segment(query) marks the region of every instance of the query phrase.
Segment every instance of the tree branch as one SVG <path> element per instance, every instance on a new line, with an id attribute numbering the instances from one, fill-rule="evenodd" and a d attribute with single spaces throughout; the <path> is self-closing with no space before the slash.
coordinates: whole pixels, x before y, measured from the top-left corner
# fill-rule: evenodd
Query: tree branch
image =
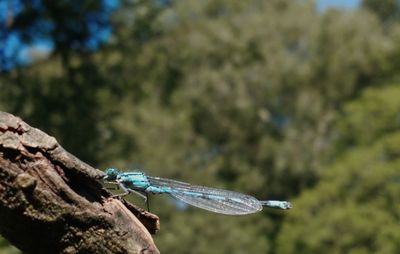
<path id="1" fill-rule="evenodd" d="M 63 149 L 54 138 L 35 128 L 31 127 L 20 119 L 8 113 L 0 112 L 0 233 L 18 248 L 27 253 L 137 253 L 159 253 L 149 233 L 155 233 L 159 228 L 158 217 L 132 205 L 121 199 L 111 198 L 111 194 L 101 186 L 98 180 L 104 175 L 102 171 L 95 169 L 81 161 Z"/>

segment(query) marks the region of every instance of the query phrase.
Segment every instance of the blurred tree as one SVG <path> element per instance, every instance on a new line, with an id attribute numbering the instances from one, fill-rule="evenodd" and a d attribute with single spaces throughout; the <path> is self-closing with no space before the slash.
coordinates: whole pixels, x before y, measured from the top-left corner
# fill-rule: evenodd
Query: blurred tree
<path id="1" fill-rule="evenodd" d="M 400 17 L 400 2 L 396 0 L 363 0 L 362 2 L 362 6 L 368 9 L 372 12 L 376 14 L 379 18 L 387 24 L 395 21 L 399 21 Z"/>
<path id="2" fill-rule="evenodd" d="M 400 236 L 396 227 L 399 214 L 400 168 L 400 121 L 399 117 L 400 107 L 400 89 L 397 84 L 383 88 L 367 89 L 359 99 L 346 105 L 343 114 L 338 116 L 338 125 L 339 145 L 345 144 L 348 148 L 346 152 L 340 156 L 325 171 L 321 180 L 315 189 L 304 192 L 296 202 L 296 208 L 288 217 L 280 233 L 278 241 L 278 253 L 395 253 L 400 247 Z"/>
<path id="3" fill-rule="evenodd" d="M 15 254 L 22 253 L 19 250 L 12 246 L 10 246 L 6 240 L 0 236 L 0 253 L 3 254 Z"/>
<path id="4" fill-rule="evenodd" d="M 344 103 L 356 97 L 363 88 L 375 84 L 370 81 L 387 75 L 394 46 L 374 16 L 365 11 L 350 12 L 330 11 L 322 15 L 316 12 L 313 5 L 288 1 L 252 2 L 240 4 L 236 1 L 187 1 L 173 3 L 171 7 L 161 10 L 149 26 L 152 32 L 147 34 L 145 43 L 136 42 L 133 34 L 126 34 L 113 51 L 109 51 L 105 63 L 114 61 L 114 71 L 106 73 L 116 81 L 123 79 L 127 94 L 120 100 L 115 102 L 115 111 L 110 126 L 114 132 L 106 149 L 102 149 L 103 158 L 112 158 L 116 165 L 128 168 L 137 163 L 153 174 L 172 177 L 194 183 L 223 187 L 246 192 L 261 198 L 283 198 L 295 195 L 318 179 L 335 134 L 332 130 L 337 110 L 341 110 Z M 270 212 L 265 218 L 258 217 L 261 224 L 268 223 L 263 236 L 256 235 L 256 231 L 246 230 L 243 235 L 256 246 L 266 245 L 269 252 L 274 253 L 274 236 L 278 230 L 282 214 Z M 235 241 L 234 232 L 211 235 L 188 231 L 187 238 L 218 246 L 220 237 L 226 239 L 225 245 L 243 251 L 243 242 Z M 171 218 L 172 209 L 164 199 L 157 199 L 154 211 L 162 216 L 163 228 L 167 228 L 173 236 L 188 225 Z M 215 221 L 205 213 L 197 232 L 207 232 L 208 227 L 224 228 L 225 220 Z M 173 250 L 176 243 L 161 233 L 157 238 L 161 249 Z M 178 243 L 182 253 L 195 245 L 188 240 Z M 152 9 L 144 6 L 141 17 L 149 17 Z M 125 45 L 129 58 L 117 50 Z M 190 210 L 189 217 L 202 211 Z M 260 247 L 258 253 L 267 250 Z"/>
<path id="5" fill-rule="evenodd" d="M 332 146 L 336 133 L 333 127 L 338 120 L 335 116 L 345 103 L 357 97 L 365 87 L 377 85 L 373 81 L 378 78 L 384 79 L 393 74 L 397 45 L 391 36 L 384 33 L 380 22 L 367 11 L 346 11 L 332 10 L 322 14 L 317 12 L 312 2 L 282 0 L 260 1 L 208 0 L 204 1 L 126 1 L 113 20 L 115 32 L 107 46 L 95 54 L 71 50 L 67 63 L 58 54 L 29 68 L 15 70 L 0 77 L 0 104 L 3 109 L 18 114 L 31 124 L 53 134 L 67 148 L 85 160 L 100 167 L 111 166 L 127 169 L 141 168 L 150 174 L 174 178 L 194 183 L 227 188 L 252 194 L 260 198 L 285 198 L 297 196 L 302 190 L 315 184 L 333 152 Z M 162 251 L 180 253 L 201 253 L 209 246 L 208 253 L 275 253 L 275 238 L 282 220 L 282 212 L 271 211 L 243 218 L 226 218 L 190 208 L 183 212 L 177 212 L 176 204 L 165 198 L 156 197 L 151 210 L 161 216 L 162 230 L 156 239 Z"/>
<path id="6" fill-rule="evenodd" d="M 0 86 L 3 90 L 1 97 L 6 110 L 25 118 L 30 123 L 58 137 L 68 149 L 74 151 L 85 161 L 96 163 L 96 151 L 100 148 L 98 143 L 93 142 L 99 135 L 100 130 L 96 123 L 101 120 L 101 114 L 98 114 L 99 102 L 96 97 L 97 93 L 102 90 L 106 81 L 103 74 L 98 71 L 91 54 L 110 36 L 111 27 L 109 22 L 111 13 L 118 6 L 119 0 L 99 1 L 88 0 L 82 1 L 26 1 L 14 0 L 0 3 L 8 13 L 0 16 L 0 22 L 7 24 L 1 27 L 0 33 L 5 45 L 11 40 L 10 48 L 4 47 L 0 48 L 0 69 L 7 70 L 20 64 L 19 58 L 14 55 L 33 44 L 52 46 L 48 49 L 53 51 L 52 56 L 31 68 L 11 70 L 3 73 L 3 81 Z M 16 37 L 16 42 L 10 39 Z"/>
<path id="7" fill-rule="evenodd" d="M 52 51 L 56 54 L 62 56 L 65 65 L 69 65 L 69 56 L 72 51 L 93 51 L 99 48 L 100 44 L 104 42 L 109 38 L 111 30 L 110 21 L 111 14 L 119 5 L 119 0 L 105 0 L 97 1 L 93 0 L 75 1 L 56 1 L 58 2 L 44 0 L 28 1 L 20 0 L 0 1 L 0 8 L 2 11 L 0 15 L 0 71 L 9 70 L 22 64 L 26 64 L 32 61 L 36 51 Z"/>
<path id="8" fill-rule="evenodd" d="M 175 213 L 170 217 L 169 228 L 163 233 L 155 237 L 155 240 L 165 253 L 191 253 L 195 254 L 214 253 L 230 253 L 234 254 L 249 253 L 266 253 L 271 251 L 271 245 L 268 239 L 261 237 L 265 231 L 269 231 L 268 227 L 272 227 L 272 221 L 259 220 L 259 216 L 239 217 L 228 217 L 219 215 L 207 214 L 203 211 L 198 213 Z M 206 225 L 203 223 L 211 223 Z"/>
<path id="9" fill-rule="evenodd" d="M 313 183 L 318 174 L 325 149 L 329 146 L 330 132 L 334 112 L 346 101 L 354 97 L 360 89 L 369 84 L 368 80 L 382 74 L 387 68 L 387 59 L 393 47 L 374 17 L 365 12 L 345 13 L 331 11 L 322 16 L 316 13 L 313 6 L 297 2 L 289 4 L 284 1 L 272 1 L 268 3 L 253 2 L 245 6 L 235 5 L 233 1 L 207 1 L 199 4 L 186 1 L 164 11 L 159 18 L 159 26 L 163 26 L 164 34 L 152 42 L 147 43 L 136 60 L 140 65 L 135 68 L 148 75 L 141 84 L 152 96 L 157 95 L 162 106 L 187 113 L 193 134 L 206 140 L 210 150 L 216 151 L 215 156 L 224 159 L 216 173 L 223 179 L 250 192 L 257 192 L 267 185 L 270 194 L 281 197 L 297 193 L 303 188 Z M 221 12 L 211 11 L 216 5 Z M 291 186 L 289 192 L 285 186 Z"/>

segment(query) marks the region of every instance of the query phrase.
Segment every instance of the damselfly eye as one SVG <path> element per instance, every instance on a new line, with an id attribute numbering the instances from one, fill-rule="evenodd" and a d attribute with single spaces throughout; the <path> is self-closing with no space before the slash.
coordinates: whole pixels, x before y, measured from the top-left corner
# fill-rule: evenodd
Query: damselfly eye
<path id="1" fill-rule="evenodd" d="M 118 175 L 119 171 L 113 168 L 109 168 L 105 171 L 106 177 L 105 175 L 104 180 L 112 181 L 116 179 Z"/>

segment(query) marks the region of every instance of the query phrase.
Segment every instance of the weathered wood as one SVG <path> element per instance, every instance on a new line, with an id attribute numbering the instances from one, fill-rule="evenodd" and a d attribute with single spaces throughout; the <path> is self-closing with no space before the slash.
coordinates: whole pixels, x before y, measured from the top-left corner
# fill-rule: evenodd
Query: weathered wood
<path id="1" fill-rule="evenodd" d="M 154 233 L 159 229 L 158 217 L 135 207 L 122 200 L 111 198 L 109 192 L 102 187 L 98 180 L 102 177 L 104 173 L 84 163 L 63 149 L 54 138 L 37 129 L 30 126 L 20 119 L 8 113 L 0 112 L 0 233 L 17 247 L 26 253 L 69 253 L 159 253 L 149 233 Z"/>

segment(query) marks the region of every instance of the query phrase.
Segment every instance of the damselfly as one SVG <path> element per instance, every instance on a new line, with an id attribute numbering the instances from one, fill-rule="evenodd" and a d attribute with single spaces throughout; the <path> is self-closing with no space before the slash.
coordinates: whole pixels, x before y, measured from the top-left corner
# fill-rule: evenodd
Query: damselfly
<path id="1" fill-rule="evenodd" d="M 106 176 L 104 176 L 104 181 L 110 183 L 118 184 L 124 192 L 115 196 L 123 196 L 132 192 L 141 196 L 147 201 L 147 193 L 160 194 L 164 193 L 169 195 L 188 204 L 217 213 L 231 215 L 243 215 L 257 212 L 262 210 L 263 206 L 273 208 L 284 209 L 284 210 L 292 208 L 291 203 L 287 201 L 267 200 L 263 201 L 259 200 L 254 197 L 240 193 L 226 190 L 193 185 L 187 183 L 164 178 L 147 176 L 142 172 L 138 171 L 128 172 L 121 172 L 113 168 L 106 169 Z"/>

